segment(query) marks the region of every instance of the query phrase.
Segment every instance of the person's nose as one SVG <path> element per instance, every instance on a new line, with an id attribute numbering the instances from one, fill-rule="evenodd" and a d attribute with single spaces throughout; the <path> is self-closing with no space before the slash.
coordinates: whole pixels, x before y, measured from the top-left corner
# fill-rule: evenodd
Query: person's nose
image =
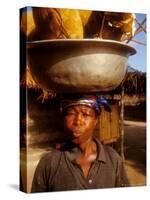
<path id="1" fill-rule="evenodd" d="M 83 122 L 83 118 L 81 113 L 77 113 L 75 118 L 74 123 L 76 125 L 81 125 Z"/>

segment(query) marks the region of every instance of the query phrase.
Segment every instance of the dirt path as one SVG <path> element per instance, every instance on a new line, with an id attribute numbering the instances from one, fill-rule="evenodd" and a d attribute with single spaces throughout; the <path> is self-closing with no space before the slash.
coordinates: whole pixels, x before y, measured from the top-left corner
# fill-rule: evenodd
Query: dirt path
<path id="1" fill-rule="evenodd" d="M 139 122 L 125 121 L 125 130 L 125 143 L 124 141 L 125 149 L 125 165 L 129 179 L 130 183 L 135 186 L 141 185 L 145 185 L 146 183 L 146 123 L 144 122 Z"/>

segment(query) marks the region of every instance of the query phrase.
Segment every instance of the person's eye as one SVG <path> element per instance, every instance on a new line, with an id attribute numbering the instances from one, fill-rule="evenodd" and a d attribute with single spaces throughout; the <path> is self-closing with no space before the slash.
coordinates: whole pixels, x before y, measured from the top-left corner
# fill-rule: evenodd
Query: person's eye
<path id="1" fill-rule="evenodd" d="M 90 113 L 83 113 L 83 116 L 86 117 L 91 116 Z"/>
<path id="2" fill-rule="evenodd" d="M 65 114 L 69 115 L 75 115 L 75 112 L 71 111 L 70 111 Z"/>

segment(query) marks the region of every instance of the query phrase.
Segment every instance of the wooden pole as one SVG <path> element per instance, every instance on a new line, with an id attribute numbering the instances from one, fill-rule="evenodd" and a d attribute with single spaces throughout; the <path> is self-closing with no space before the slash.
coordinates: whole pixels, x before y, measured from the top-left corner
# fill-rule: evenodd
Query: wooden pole
<path id="1" fill-rule="evenodd" d="M 102 40 L 103 36 L 102 38 L 103 34 L 103 31 L 105 19 L 105 13 L 104 11 L 102 22 L 101 28 L 99 34 L 99 38 L 101 38 Z"/>
<path id="2" fill-rule="evenodd" d="M 139 20 L 135 18 L 136 23 L 138 24 L 141 29 L 142 27 L 142 29 L 146 34 L 146 27 L 143 26 L 144 23 L 145 25 L 146 19 L 145 17 L 144 22 L 140 23 L 142 22 L 139 22 Z"/>
<path id="3" fill-rule="evenodd" d="M 133 39 L 131 39 L 131 41 L 136 43 L 139 44 L 146 46 L 146 44 L 137 40 Z"/>
<path id="4" fill-rule="evenodd" d="M 142 26 L 142 28 L 146 21 L 146 17 L 140 24 L 140 26 L 136 29 L 135 34 L 126 42 L 128 43 L 132 40 L 134 36 L 138 34 L 140 32 L 144 30 L 140 27 Z"/>
<path id="5" fill-rule="evenodd" d="M 121 101 L 120 102 L 121 106 L 120 117 L 120 130 L 121 134 L 120 132 L 121 136 L 121 145 L 120 143 L 121 147 L 121 156 L 123 160 L 124 161 L 125 161 L 124 152 L 124 87 L 122 87 L 121 96 Z"/>

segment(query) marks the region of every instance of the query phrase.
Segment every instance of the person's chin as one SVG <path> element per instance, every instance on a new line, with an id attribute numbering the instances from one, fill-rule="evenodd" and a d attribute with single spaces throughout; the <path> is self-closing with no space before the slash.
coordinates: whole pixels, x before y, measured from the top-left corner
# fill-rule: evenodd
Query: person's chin
<path id="1" fill-rule="evenodd" d="M 81 139 L 81 135 L 78 133 L 73 133 L 71 137 L 72 142 L 76 144 L 79 144 Z"/>
<path id="2" fill-rule="evenodd" d="M 77 135 L 73 135 L 72 138 L 72 142 L 75 144 L 82 144 L 83 140 L 82 136 L 79 134 Z"/>
<path id="3" fill-rule="evenodd" d="M 72 138 L 72 142 L 77 145 L 80 145 L 82 143 L 79 138 Z"/>

